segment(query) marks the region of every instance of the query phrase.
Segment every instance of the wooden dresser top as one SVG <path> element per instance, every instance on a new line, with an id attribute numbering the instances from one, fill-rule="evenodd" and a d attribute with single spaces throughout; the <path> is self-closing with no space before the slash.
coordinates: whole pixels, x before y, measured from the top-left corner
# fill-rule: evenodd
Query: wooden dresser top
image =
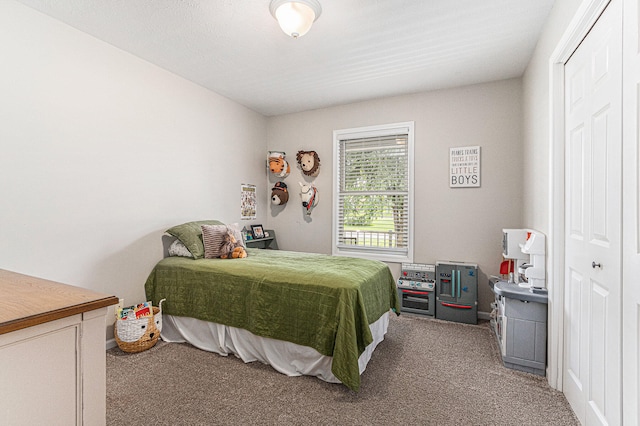
<path id="1" fill-rule="evenodd" d="M 2 334 L 86 312 L 119 303 L 117 297 L 82 288 L 17 273 L 0 269 L 0 334 Z"/>

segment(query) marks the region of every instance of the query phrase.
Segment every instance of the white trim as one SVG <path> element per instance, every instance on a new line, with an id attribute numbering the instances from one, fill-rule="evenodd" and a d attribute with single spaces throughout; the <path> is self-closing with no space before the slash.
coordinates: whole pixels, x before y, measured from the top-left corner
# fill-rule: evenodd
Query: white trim
<path id="1" fill-rule="evenodd" d="M 409 242 L 406 255 L 395 255 L 378 252 L 369 254 L 364 250 L 359 250 L 340 248 L 337 243 L 338 229 L 337 216 L 338 218 L 338 202 L 337 198 L 339 193 L 337 170 L 333 174 L 333 185 L 332 232 L 332 255 L 358 257 L 366 258 L 389 262 L 413 262 L 414 250 L 414 196 L 414 121 L 339 130 L 333 130 L 333 164 L 337 165 L 339 161 L 338 154 L 338 148 L 340 139 L 360 137 L 372 137 L 386 135 L 394 131 L 406 132 L 408 136 L 408 155 L 409 201 L 408 211 L 409 215 L 408 228 Z"/>
<path id="2" fill-rule="evenodd" d="M 490 321 L 491 319 L 491 314 L 490 312 L 478 311 L 477 314 L 477 318 L 480 320 L 485 320 Z"/>
<path id="3" fill-rule="evenodd" d="M 564 336 L 564 261 L 565 253 L 564 240 L 565 230 L 564 189 L 565 166 L 564 143 L 564 66 L 590 30 L 611 0 L 584 0 L 557 45 L 549 60 L 549 96 L 550 102 L 549 167 L 550 171 L 549 188 L 549 243 L 548 266 L 549 275 L 548 346 L 548 357 L 547 378 L 550 386 L 561 391 L 563 387 Z"/>

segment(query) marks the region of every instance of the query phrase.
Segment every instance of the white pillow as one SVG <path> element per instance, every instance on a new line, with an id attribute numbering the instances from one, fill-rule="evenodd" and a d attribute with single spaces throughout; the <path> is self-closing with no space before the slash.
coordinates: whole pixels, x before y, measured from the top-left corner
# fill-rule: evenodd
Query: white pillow
<path id="1" fill-rule="evenodd" d="M 169 256 L 175 256 L 193 258 L 193 256 L 187 248 L 180 240 L 176 239 L 170 246 L 168 249 Z"/>

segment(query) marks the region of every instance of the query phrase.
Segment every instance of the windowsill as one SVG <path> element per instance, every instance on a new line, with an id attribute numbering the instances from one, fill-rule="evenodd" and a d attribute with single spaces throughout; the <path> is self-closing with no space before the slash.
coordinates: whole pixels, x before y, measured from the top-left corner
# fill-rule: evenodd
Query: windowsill
<path id="1" fill-rule="evenodd" d="M 362 250 L 351 250 L 342 248 L 334 247 L 332 251 L 332 255 L 337 256 L 351 257 L 367 259 L 374 260 L 391 263 L 413 263 L 412 255 L 396 255 L 387 253 L 373 252 L 366 252 Z"/>

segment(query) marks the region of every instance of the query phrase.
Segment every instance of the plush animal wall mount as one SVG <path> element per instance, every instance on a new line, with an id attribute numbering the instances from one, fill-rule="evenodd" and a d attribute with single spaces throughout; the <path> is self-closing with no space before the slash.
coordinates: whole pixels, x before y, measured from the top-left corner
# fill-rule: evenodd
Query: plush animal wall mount
<path id="1" fill-rule="evenodd" d="M 317 205 L 319 200 L 318 195 L 318 191 L 314 184 L 304 184 L 299 182 L 301 189 L 300 195 L 302 200 L 302 205 L 305 210 L 306 215 L 310 216 L 312 211 Z"/>
<path id="2" fill-rule="evenodd" d="M 280 178 L 286 178 L 290 173 L 290 164 L 286 161 L 284 152 L 270 151 L 268 155 L 268 165 L 271 173 Z"/>
<path id="3" fill-rule="evenodd" d="M 272 204 L 277 205 L 283 205 L 287 203 L 289 199 L 289 195 L 288 191 L 287 186 L 284 182 L 280 181 L 275 183 L 274 187 L 272 189 L 271 200 Z"/>
<path id="4" fill-rule="evenodd" d="M 297 152 L 296 159 L 302 170 L 303 174 L 314 177 L 318 175 L 320 170 L 320 160 L 318 154 L 314 151 L 301 151 L 303 150 Z"/>

